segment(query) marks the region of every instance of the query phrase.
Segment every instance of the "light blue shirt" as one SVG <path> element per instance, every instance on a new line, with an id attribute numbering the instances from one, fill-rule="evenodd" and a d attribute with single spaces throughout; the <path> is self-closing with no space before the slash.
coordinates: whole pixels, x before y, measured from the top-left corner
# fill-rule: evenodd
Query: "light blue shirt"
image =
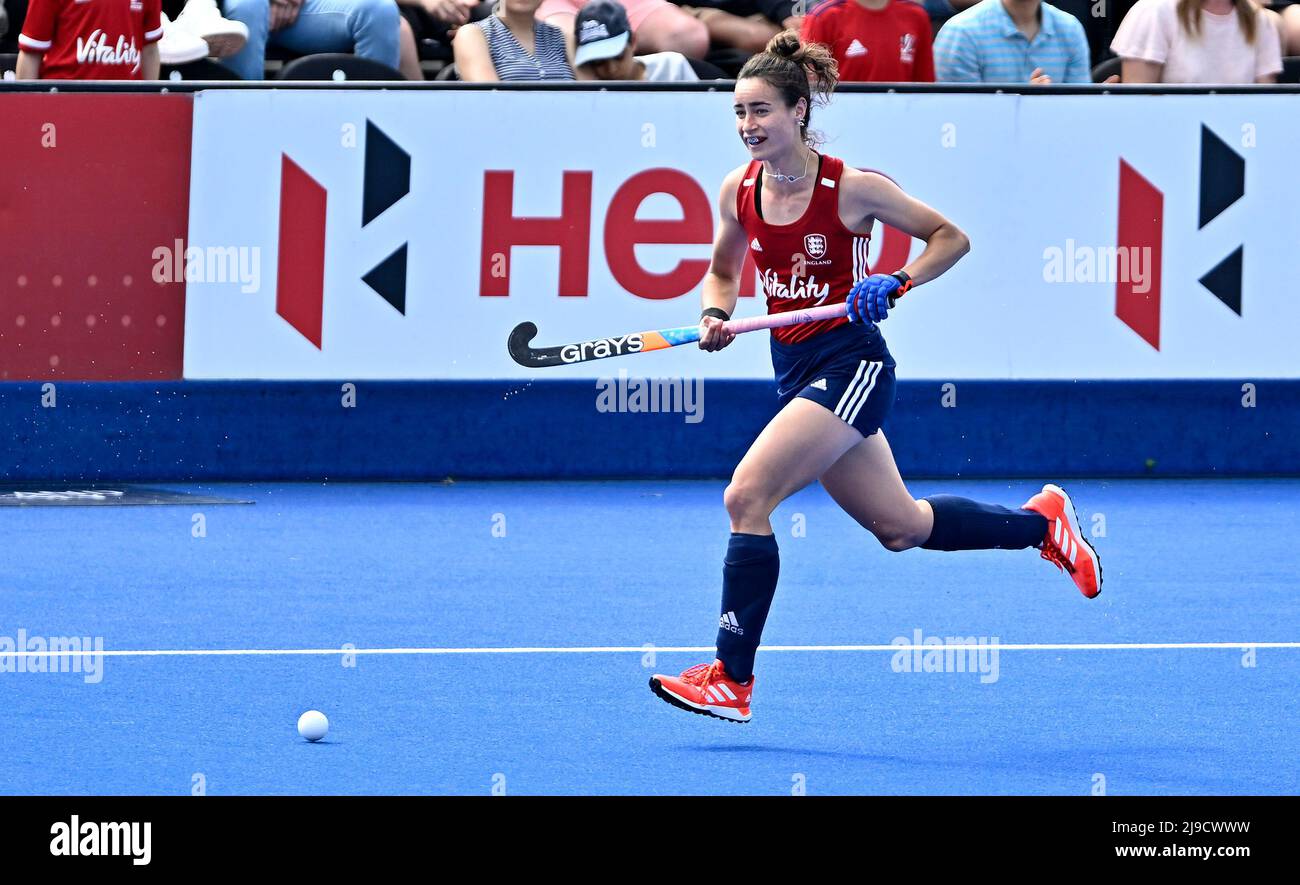
<path id="1" fill-rule="evenodd" d="M 1000 0 L 982 0 L 977 4 L 959 13 L 942 25 L 933 45 L 937 82 L 994 83 L 1028 83 L 1034 68 L 1040 68 L 1055 83 L 1091 83 L 1089 48 L 1082 24 L 1073 16 L 1045 2 L 1041 4 L 1040 29 L 1031 43 L 1019 30 Z"/>

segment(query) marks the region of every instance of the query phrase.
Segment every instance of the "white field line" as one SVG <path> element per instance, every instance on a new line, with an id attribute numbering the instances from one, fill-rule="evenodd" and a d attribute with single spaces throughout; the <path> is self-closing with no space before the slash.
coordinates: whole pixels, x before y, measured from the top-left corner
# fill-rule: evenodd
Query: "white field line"
<path id="1" fill-rule="evenodd" d="M 713 646 L 659 646 L 648 644 L 641 646 L 524 647 L 437 647 L 252 649 L 129 649 L 32 651 L 28 650 L 0 651 L 0 660 L 15 658 L 92 657 L 166 657 L 273 656 L 404 655 L 485 655 L 602 654 L 683 653 L 713 654 Z M 1042 644 L 1004 643 L 991 641 L 984 644 L 919 645 L 909 644 L 807 645 L 770 645 L 761 647 L 760 652 L 890 652 L 927 651 L 933 649 L 979 651 L 995 647 L 1000 651 L 1118 651 L 1248 649 L 1277 649 L 1300 650 L 1300 642 L 1250 642 L 1082 643 Z"/>

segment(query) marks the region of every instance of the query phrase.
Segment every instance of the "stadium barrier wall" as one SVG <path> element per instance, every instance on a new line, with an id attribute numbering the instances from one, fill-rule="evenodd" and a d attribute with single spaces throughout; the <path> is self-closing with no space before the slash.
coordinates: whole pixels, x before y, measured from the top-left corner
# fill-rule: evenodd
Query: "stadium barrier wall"
<path id="1" fill-rule="evenodd" d="M 4 479 L 399 479 L 727 475 L 774 407 L 765 335 L 749 335 L 716 356 L 688 349 L 534 372 L 510 362 L 503 343 L 516 322 L 536 321 L 544 345 L 693 322 L 722 178 L 742 160 L 727 92 L 556 90 L 542 100 L 530 90 L 232 90 L 176 95 L 0 94 L 0 145 L 32 172 L 0 182 L 5 315 L 0 317 L 0 379 L 0 403 L 13 434 Z M 885 173 L 968 231 L 974 251 L 944 278 L 917 290 L 884 327 L 899 368 L 899 401 L 886 431 L 908 475 L 1014 476 L 1300 474 L 1300 365 L 1291 342 L 1300 321 L 1287 189 L 1300 96 L 1292 92 L 1173 96 L 850 90 L 814 115 L 828 153 Z M 597 391 L 620 374 L 705 385 L 705 418 L 599 410 Z M 900 267 L 921 245 L 879 225 L 870 251 L 873 268 Z M 747 264 L 739 312 L 762 311 L 761 283 Z M 341 406 L 342 384 L 355 383 L 356 408 Z"/>
<path id="2" fill-rule="evenodd" d="M 8 482 L 196 480 L 386 480 L 727 477 L 776 406 L 771 384 L 755 380 L 707 380 L 680 412 L 601 412 L 598 397 L 608 389 L 581 379 L 540 383 L 453 380 L 432 382 L 360 381 L 347 387 L 337 382 L 202 381 L 163 383 L 59 383 L 56 407 L 47 407 L 40 383 L 0 384 L 0 415 L 12 440 L 1 471 Z M 1300 380 L 1260 381 L 1255 408 L 1242 408 L 1240 385 L 1224 381 L 1022 381 L 900 382 L 895 410 L 885 427 L 901 471 L 907 476 L 1055 478 L 1292 475 L 1300 473 L 1295 441 L 1300 438 Z"/>

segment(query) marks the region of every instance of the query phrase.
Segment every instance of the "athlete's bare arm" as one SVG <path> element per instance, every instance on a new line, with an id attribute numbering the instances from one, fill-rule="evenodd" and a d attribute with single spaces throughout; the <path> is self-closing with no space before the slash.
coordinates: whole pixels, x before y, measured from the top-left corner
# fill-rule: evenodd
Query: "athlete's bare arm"
<path id="1" fill-rule="evenodd" d="M 926 242 L 926 247 L 916 259 L 902 268 L 885 268 L 884 273 L 903 269 L 917 285 L 936 278 L 953 266 L 970 249 L 970 241 L 964 232 L 934 209 L 908 195 L 891 180 L 879 174 L 846 167 L 842 176 L 841 215 L 847 221 L 851 219 L 858 223 L 850 225 L 851 230 L 867 230 L 873 218 Z"/>
<path id="2" fill-rule="evenodd" d="M 739 282 L 747 248 L 745 232 L 735 212 L 736 197 L 739 184 L 747 166 L 742 166 L 728 174 L 721 187 L 719 198 L 719 226 L 715 239 L 710 267 L 704 278 L 702 293 L 702 307 L 706 309 L 712 307 L 720 308 L 730 316 L 734 314 L 739 288 Z M 698 346 L 705 350 L 718 350 L 730 343 L 734 336 L 722 328 L 722 320 L 706 316 L 702 322 L 704 330 Z"/>

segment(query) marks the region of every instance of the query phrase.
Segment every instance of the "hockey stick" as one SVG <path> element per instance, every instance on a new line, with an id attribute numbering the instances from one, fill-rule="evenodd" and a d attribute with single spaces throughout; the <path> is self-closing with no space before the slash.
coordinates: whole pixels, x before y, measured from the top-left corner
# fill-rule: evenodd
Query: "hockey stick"
<path id="1" fill-rule="evenodd" d="M 509 336 L 508 345 L 510 356 L 520 365 L 531 368 L 543 368 L 663 349 L 698 341 L 700 337 L 699 325 L 648 331 L 551 347 L 537 348 L 530 344 L 539 331 L 534 323 L 524 322 L 515 327 Z M 812 308 L 727 321 L 725 327 L 736 334 L 846 316 L 846 304 L 840 303 Z"/>

